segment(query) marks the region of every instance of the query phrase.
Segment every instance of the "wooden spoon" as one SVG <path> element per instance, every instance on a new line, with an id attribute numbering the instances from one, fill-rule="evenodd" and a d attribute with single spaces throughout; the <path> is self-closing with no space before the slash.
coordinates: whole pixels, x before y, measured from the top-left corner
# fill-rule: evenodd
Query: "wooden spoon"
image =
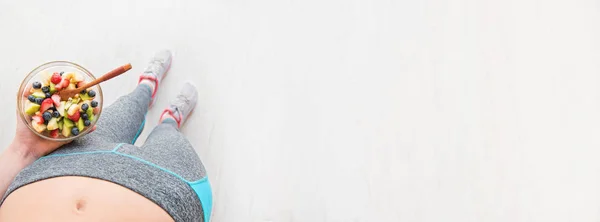
<path id="1" fill-rule="evenodd" d="M 79 87 L 75 89 L 64 89 L 59 91 L 58 94 L 60 96 L 61 100 L 66 101 L 70 98 L 81 92 L 84 89 L 86 89 L 105 81 L 106 81 L 122 74 L 126 72 L 132 68 L 131 64 L 127 63 L 129 64 L 124 65 L 113 70 L 94 80 Z"/>

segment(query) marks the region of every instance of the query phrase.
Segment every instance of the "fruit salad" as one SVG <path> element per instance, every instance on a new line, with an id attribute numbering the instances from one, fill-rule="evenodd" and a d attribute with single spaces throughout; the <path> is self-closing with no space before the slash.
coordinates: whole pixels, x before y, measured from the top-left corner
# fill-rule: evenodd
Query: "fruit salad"
<path id="1" fill-rule="evenodd" d="M 41 81 L 34 81 L 31 85 L 29 91 L 24 93 L 26 98 L 23 111 L 30 120 L 32 128 L 40 134 L 53 138 L 57 138 L 61 137 L 66 138 L 78 135 L 91 125 L 95 119 L 99 111 L 98 103 L 95 99 L 96 94 L 95 90 L 85 89 L 82 88 L 80 93 L 71 98 L 60 98 L 58 92 L 64 89 L 75 89 L 85 84 L 84 78 L 81 74 L 74 72 L 55 72 L 51 74 L 42 74 Z"/>

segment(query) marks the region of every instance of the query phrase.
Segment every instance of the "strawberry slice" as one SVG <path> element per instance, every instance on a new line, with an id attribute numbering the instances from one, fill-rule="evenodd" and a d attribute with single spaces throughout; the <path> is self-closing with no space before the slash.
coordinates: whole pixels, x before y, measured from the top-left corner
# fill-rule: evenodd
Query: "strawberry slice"
<path id="1" fill-rule="evenodd" d="M 42 117 L 40 116 L 32 116 L 32 121 L 38 123 L 42 123 L 44 122 Z"/>
<path id="2" fill-rule="evenodd" d="M 40 112 L 42 112 L 42 113 L 47 110 L 51 107 L 52 107 L 54 103 L 52 99 L 48 98 L 46 98 L 42 103 L 40 108 Z"/>
<path id="3" fill-rule="evenodd" d="M 80 113 L 77 111 L 76 113 L 75 111 L 73 115 L 68 115 L 67 117 L 71 120 L 75 122 L 79 120 L 80 116 Z"/>
<path id="4" fill-rule="evenodd" d="M 70 80 L 66 78 L 64 78 L 60 83 L 55 85 L 55 88 L 58 90 L 68 87 L 70 83 Z"/>
<path id="5" fill-rule="evenodd" d="M 50 134 L 49 134 L 51 138 L 57 138 L 59 135 L 58 129 L 57 129 L 50 131 Z"/>
<path id="6" fill-rule="evenodd" d="M 55 89 L 57 90 L 61 90 L 63 88 L 62 84 L 64 80 L 64 78 L 60 83 L 56 84 L 55 85 Z"/>
<path id="7" fill-rule="evenodd" d="M 57 94 L 55 94 L 51 96 L 51 98 L 53 102 L 56 107 L 60 106 L 61 97 Z"/>
<path id="8" fill-rule="evenodd" d="M 71 81 L 68 79 L 64 79 L 66 80 L 61 81 L 61 83 L 63 87 L 64 88 L 68 87 L 70 85 Z"/>
<path id="9" fill-rule="evenodd" d="M 51 77 L 51 80 L 50 81 L 55 84 L 59 84 L 62 80 L 62 78 L 58 72 L 54 72 Z"/>

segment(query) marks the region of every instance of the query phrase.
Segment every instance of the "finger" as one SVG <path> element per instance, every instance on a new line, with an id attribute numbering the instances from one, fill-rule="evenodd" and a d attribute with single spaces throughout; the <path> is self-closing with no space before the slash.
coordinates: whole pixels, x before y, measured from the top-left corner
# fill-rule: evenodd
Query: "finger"
<path id="1" fill-rule="evenodd" d="M 97 128 L 95 124 L 90 131 L 90 133 L 94 132 L 96 129 Z"/>

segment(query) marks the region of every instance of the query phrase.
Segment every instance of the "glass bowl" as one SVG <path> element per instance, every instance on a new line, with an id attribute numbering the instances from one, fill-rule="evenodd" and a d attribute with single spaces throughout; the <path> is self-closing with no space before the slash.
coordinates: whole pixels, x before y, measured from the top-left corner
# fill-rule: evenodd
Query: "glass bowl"
<path id="1" fill-rule="evenodd" d="M 30 115 L 25 112 L 26 105 L 31 105 L 28 97 L 31 93 L 33 83 L 37 81 L 43 83 L 41 84 L 46 85 L 47 79 L 55 72 L 64 72 L 64 75 L 70 73 L 75 73 L 81 76 L 85 82 L 89 82 L 96 79 L 91 73 L 91 72 L 79 65 L 68 61 L 55 61 L 43 64 L 32 70 L 21 83 L 17 96 L 17 111 L 21 119 L 33 133 L 45 139 L 55 141 L 70 141 L 85 135 L 90 132 L 102 113 L 103 101 L 103 94 L 100 85 L 97 85 L 87 89 L 89 90 L 93 90 L 97 93 L 93 99 L 98 102 L 97 110 L 95 110 L 94 118 L 90 121 L 90 125 L 85 127 L 78 135 L 71 135 L 66 137 L 62 134 L 62 130 L 59 130 L 58 137 L 51 137 L 49 131 L 45 130 L 41 132 L 37 131 L 32 124 L 32 117 L 35 115 Z M 75 123 L 75 127 L 77 127 L 77 123 Z M 65 113 L 65 119 L 67 114 Z M 64 128 L 64 122 L 62 127 Z"/>

